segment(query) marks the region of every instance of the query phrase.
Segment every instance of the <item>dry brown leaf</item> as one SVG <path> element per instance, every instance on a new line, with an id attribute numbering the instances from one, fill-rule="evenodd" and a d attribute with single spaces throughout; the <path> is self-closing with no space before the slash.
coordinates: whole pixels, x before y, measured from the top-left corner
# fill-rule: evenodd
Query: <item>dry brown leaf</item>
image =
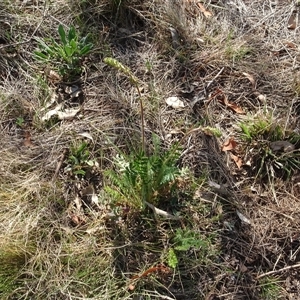
<path id="1" fill-rule="evenodd" d="M 240 107 L 234 103 L 230 102 L 229 103 L 228 101 L 227 106 L 237 113 L 240 114 L 245 114 L 244 110 Z"/>
<path id="2" fill-rule="evenodd" d="M 255 86 L 255 80 L 252 74 L 251 76 L 249 73 L 243 72 L 242 74 L 249 80 L 253 87 Z"/>
<path id="3" fill-rule="evenodd" d="M 61 81 L 62 79 L 60 75 L 55 71 L 54 70 L 50 70 L 48 76 L 48 78 L 50 81 L 55 83 Z"/>
<path id="4" fill-rule="evenodd" d="M 83 225 L 86 223 L 85 219 L 81 216 L 80 215 L 76 215 L 75 213 L 71 214 L 70 213 L 70 217 L 72 222 L 74 226 Z"/>
<path id="5" fill-rule="evenodd" d="M 230 154 L 231 158 L 233 159 L 236 164 L 238 168 L 239 170 L 243 164 L 242 159 L 239 157 L 231 153 Z"/>
<path id="6" fill-rule="evenodd" d="M 230 139 L 226 140 L 222 146 L 221 150 L 225 152 L 225 151 L 229 151 L 234 149 L 235 147 L 236 149 L 237 144 L 233 138 L 228 138 Z"/>
<path id="7" fill-rule="evenodd" d="M 212 98 L 216 97 L 217 100 L 224 105 L 230 108 L 234 111 L 239 114 L 245 114 L 244 110 L 240 107 L 234 103 L 228 101 L 227 97 L 226 96 L 221 89 L 217 89 L 210 98 L 209 101 Z"/>
<path id="8" fill-rule="evenodd" d="M 296 29 L 298 21 L 298 16 L 297 12 L 294 12 L 290 17 L 288 21 L 288 22 L 287 28 L 291 30 L 292 30 Z"/>
<path id="9" fill-rule="evenodd" d="M 198 1 L 197 5 L 202 13 L 203 13 L 206 18 L 210 18 L 214 15 L 209 11 L 199 2 Z"/>
<path id="10" fill-rule="evenodd" d="M 289 48 L 296 49 L 298 48 L 297 44 L 296 44 L 292 42 L 287 42 L 286 41 L 285 46 Z"/>
<path id="11" fill-rule="evenodd" d="M 32 147 L 36 146 L 32 143 L 31 139 L 31 135 L 29 131 L 25 131 L 24 135 L 24 139 L 23 144 L 25 147 Z"/>

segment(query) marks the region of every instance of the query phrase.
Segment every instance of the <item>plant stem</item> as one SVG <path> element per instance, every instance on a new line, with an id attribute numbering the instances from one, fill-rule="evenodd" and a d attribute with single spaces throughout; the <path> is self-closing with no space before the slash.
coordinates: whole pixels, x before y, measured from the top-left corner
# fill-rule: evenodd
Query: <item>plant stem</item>
<path id="1" fill-rule="evenodd" d="M 144 154 L 145 152 L 145 133 L 144 116 L 144 108 L 143 104 L 142 97 L 139 87 L 137 83 L 135 83 L 136 88 L 138 92 L 140 105 L 141 123 L 141 136 L 142 150 Z"/>

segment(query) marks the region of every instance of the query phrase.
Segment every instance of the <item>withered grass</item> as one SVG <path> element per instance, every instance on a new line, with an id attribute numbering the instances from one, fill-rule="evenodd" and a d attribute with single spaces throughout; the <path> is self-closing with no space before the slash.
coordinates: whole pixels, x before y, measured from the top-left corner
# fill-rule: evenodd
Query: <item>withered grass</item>
<path id="1" fill-rule="evenodd" d="M 0 4 L 0 128 L 1 132 L 0 189 L 0 299 L 262 299 L 267 297 L 263 285 L 267 278 L 279 285 L 274 299 L 297 299 L 299 294 L 300 224 L 300 174 L 296 171 L 286 182 L 275 176 L 272 181 L 257 180 L 246 161 L 240 170 L 227 152 L 221 152 L 221 145 L 231 136 L 239 143 L 235 153 L 242 159 L 252 157 L 251 145 L 246 147 L 240 136 L 239 122 L 269 111 L 284 129 L 300 134 L 299 26 L 291 27 L 290 23 L 298 8 L 296 1 L 200 1 L 213 16 L 206 18 L 196 1 L 127 0 L 113 1 L 7 1 Z M 182 215 L 181 221 L 173 221 L 154 216 L 151 210 L 133 214 L 127 207 L 116 207 L 124 213 L 113 217 L 111 199 L 105 196 L 105 170 L 113 168 L 113 159 L 120 152 L 129 153 L 140 146 L 140 125 L 139 96 L 126 77 L 105 65 L 102 59 L 110 55 L 128 67 L 139 80 L 144 104 L 147 151 L 151 151 L 151 133 L 158 134 L 165 149 L 180 141 L 182 149 L 181 165 L 190 169 L 189 177 L 181 182 L 182 192 L 175 198 L 165 199 L 159 208 Z M 73 25 L 83 34 L 91 33 L 94 50 L 84 61 L 84 71 L 80 83 L 82 98 L 72 101 L 62 92 L 65 108 L 80 107 L 80 111 L 73 119 L 42 121 L 54 93 L 66 85 L 54 83 L 46 76 L 52 65 L 39 65 L 32 56 L 37 44 L 35 38 L 57 38 L 58 24 Z M 178 228 L 192 231 L 206 241 L 208 249 L 193 249 L 178 254 L 178 266 L 165 272 L 159 271 L 143 276 L 150 268 L 163 265 L 167 268 L 167 254 Z M 66 170 L 71 144 L 87 141 L 91 159 L 99 164 L 82 180 Z M 76 200 L 91 183 L 100 201 L 96 207 Z M 246 114 L 237 114 L 213 94 L 220 89 L 230 102 L 243 109 Z M 178 95 L 186 107 L 177 110 L 167 106 L 164 99 Z M 218 129 L 222 136 L 209 135 L 203 128 L 207 126 Z M 250 225 L 238 218 L 237 211 L 250 220 Z M 221 188 L 212 188 L 210 182 L 217 184 Z M 300 142 L 294 145 L 299 152 Z"/>

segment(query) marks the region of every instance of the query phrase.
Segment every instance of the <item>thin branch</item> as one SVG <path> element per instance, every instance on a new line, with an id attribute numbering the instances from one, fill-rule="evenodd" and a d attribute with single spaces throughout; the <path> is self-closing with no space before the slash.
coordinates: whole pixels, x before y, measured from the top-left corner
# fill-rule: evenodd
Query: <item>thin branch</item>
<path id="1" fill-rule="evenodd" d="M 52 179 L 54 181 L 56 178 L 58 174 L 64 160 L 68 150 L 69 149 L 65 148 L 58 161 L 56 169 Z"/>
<path id="2" fill-rule="evenodd" d="M 278 273 L 283 272 L 287 270 L 294 269 L 300 267 L 300 263 L 290 266 L 285 267 L 277 270 L 275 270 L 268 272 L 262 274 L 257 276 L 256 279 L 258 279 L 271 275 Z"/>
<path id="3" fill-rule="evenodd" d="M 211 81 L 209 81 L 205 88 L 206 91 L 212 83 L 220 76 L 224 69 L 224 66 Z"/>
<path id="4" fill-rule="evenodd" d="M 148 207 L 152 209 L 155 214 L 165 217 L 167 219 L 177 220 L 181 220 L 182 218 L 183 217 L 177 216 L 175 216 L 163 210 L 157 208 L 153 205 L 150 203 L 146 201 L 145 202 L 145 203 Z"/>

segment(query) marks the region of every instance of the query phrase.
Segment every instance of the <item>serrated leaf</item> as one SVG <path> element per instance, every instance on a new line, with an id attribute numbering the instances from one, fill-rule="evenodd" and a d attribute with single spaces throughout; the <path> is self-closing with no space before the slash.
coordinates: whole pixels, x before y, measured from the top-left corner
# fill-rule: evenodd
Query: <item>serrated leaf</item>
<path id="1" fill-rule="evenodd" d="M 167 255 L 168 262 L 168 264 L 171 268 L 175 269 L 177 267 L 178 263 L 178 259 L 175 253 L 174 249 L 170 248 L 168 252 L 168 257 Z"/>

